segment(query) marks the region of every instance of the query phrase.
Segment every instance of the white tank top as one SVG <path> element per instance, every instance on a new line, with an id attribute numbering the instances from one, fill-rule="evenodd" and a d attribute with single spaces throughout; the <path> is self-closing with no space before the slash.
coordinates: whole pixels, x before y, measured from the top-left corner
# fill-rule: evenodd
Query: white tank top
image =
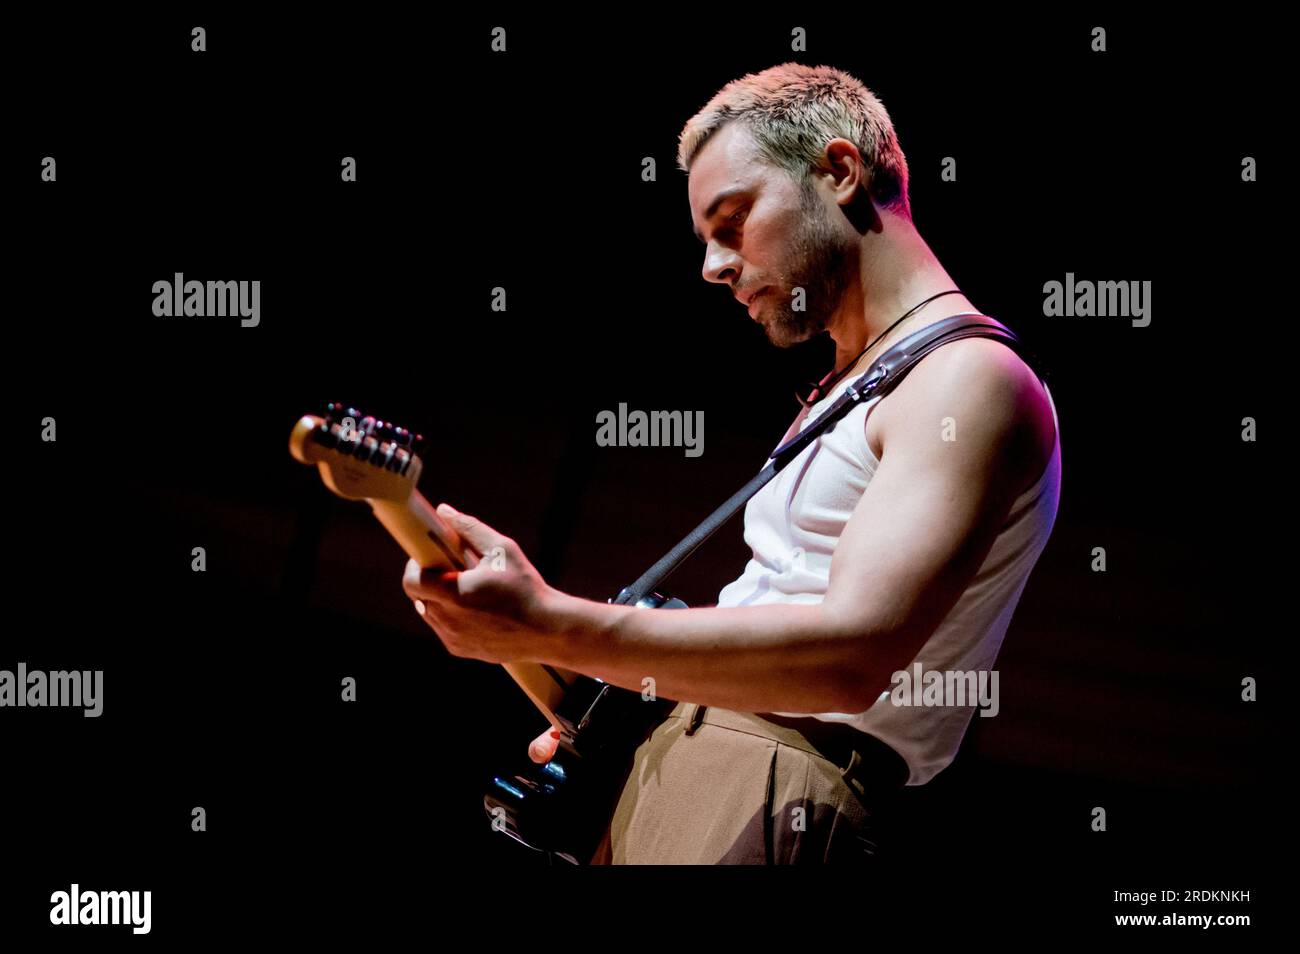
<path id="1" fill-rule="evenodd" d="M 864 425 L 878 397 L 860 403 L 820 436 L 748 501 L 744 515 L 744 539 L 753 552 L 741 576 L 720 590 L 718 607 L 783 603 L 808 604 L 821 602 L 827 590 L 832 556 L 840 534 L 880 463 L 867 443 Z M 992 670 L 1001 643 L 1028 577 L 1051 533 L 1058 505 L 1061 474 L 1059 427 L 1055 404 L 1047 390 L 1057 431 L 1053 455 L 1036 483 L 1015 500 L 1005 524 L 975 577 L 907 669 L 971 672 Z M 903 756 L 910 768 L 908 785 L 923 785 L 953 760 L 976 706 L 895 706 L 887 689 L 869 710 L 857 713 L 777 713 L 847 723 L 884 741 Z M 782 442 L 794 436 L 821 413 L 862 373 L 848 375 L 810 409 L 801 410 Z"/>

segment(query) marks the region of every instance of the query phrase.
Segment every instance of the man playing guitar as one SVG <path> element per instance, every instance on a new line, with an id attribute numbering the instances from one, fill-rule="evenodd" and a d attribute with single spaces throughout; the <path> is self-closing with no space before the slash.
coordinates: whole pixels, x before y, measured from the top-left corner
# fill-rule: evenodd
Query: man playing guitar
<path id="1" fill-rule="evenodd" d="M 639 692 L 650 678 L 659 697 L 683 701 L 640 747 L 596 861 L 620 863 L 825 862 L 870 857 L 874 788 L 923 784 L 950 762 L 970 721 L 973 706 L 901 707 L 888 697 L 893 675 L 918 663 L 933 671 L 990 670 L 1023 586 L 1053 527 L 1059 494 L 1060 462 L 1055 406 L 1034 371 L 1005 343 L 974 337 L 946 344 L 920 362 L 886 398 L 861 402 L 748 502 L 744 536 L 755 552 L 741 576 L 721 591 L 717 606 L 667 610 L 594 602 L 558 591 L 543 580 L 514 541 L 483 522 L 442 505 L 437 511 L 483 559 L 463 572 L 425 571 L 412 559 L 402 583 L 418 610 L 453 655 L 489 661 L 545 663 Z M 684 127 L 678 148 L 706 280 L 727 285 L 774 345 L 785 348 L 826 331 L 835 343 L 835 365 L 787 433 L 791 437 L 892 343 L 939 319 L 978 311 L 961 293 L 911 222 L 906 163 L 885 108 L 861 83 L 839 70 L 788 63 L 729 83 Z M 551 758 L 559 733 L 550 729 L 529 750 L 537 763 Z"/>

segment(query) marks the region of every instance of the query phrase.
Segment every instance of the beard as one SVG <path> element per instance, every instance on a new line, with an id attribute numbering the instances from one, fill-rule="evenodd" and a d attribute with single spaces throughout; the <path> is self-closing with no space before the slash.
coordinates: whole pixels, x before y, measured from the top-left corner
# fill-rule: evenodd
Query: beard
<path id="1" fill-rule="evenodd" d="M 852 276 L 859 252 L 857 243 L 844 237 L 831 220 L 829 211 L 819 197 L 812 183 L 806 178 L 801 182 L 800 217 L 801 226 L 792 243 L 788 280 L 783 290 L 776 284 L 769 292 L 770 319 L 762 323 L 769 341 L 778 347 L 787 348 L 804 341 L 826 330 Z M 804 289 L 803 311 L 794 309 L 793 291 L 796 287 Z"/>

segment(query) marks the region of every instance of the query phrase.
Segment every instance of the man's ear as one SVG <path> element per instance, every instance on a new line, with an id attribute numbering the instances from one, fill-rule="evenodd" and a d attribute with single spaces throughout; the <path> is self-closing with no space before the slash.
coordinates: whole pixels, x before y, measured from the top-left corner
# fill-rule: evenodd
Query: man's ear
<path id="1" fill-rule="evenodd" d="M 823 172 L 834 177 L 836 187 L 843 185 L 843 180 L 850 175 L 857 176 L 859 188 L 870 188 L 870 171 L 864 162 L 855 145 L 843 138 L 835 138 L 827 143 L 822 159 L 824 168 Z M 857 191 L 839 203 L 846 206 L 856 200 Z"/>

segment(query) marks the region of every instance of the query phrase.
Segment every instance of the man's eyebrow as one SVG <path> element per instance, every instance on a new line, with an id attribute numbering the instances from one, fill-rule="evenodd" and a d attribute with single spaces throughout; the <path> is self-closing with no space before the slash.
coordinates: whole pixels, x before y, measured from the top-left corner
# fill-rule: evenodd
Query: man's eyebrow
<path id="1" fill-rule="evenodd" d="M 706 210 L 703 218 L 706 222 L 712 218 L 723 202 L 734 196 L 748 191 L 747 187 L 736 187 L 724 191 L 718 194 L 712 201 Z M 697 228 L 694 233 L 699 241 L 704 242 L 704 238 L 701 232 Z"/>

